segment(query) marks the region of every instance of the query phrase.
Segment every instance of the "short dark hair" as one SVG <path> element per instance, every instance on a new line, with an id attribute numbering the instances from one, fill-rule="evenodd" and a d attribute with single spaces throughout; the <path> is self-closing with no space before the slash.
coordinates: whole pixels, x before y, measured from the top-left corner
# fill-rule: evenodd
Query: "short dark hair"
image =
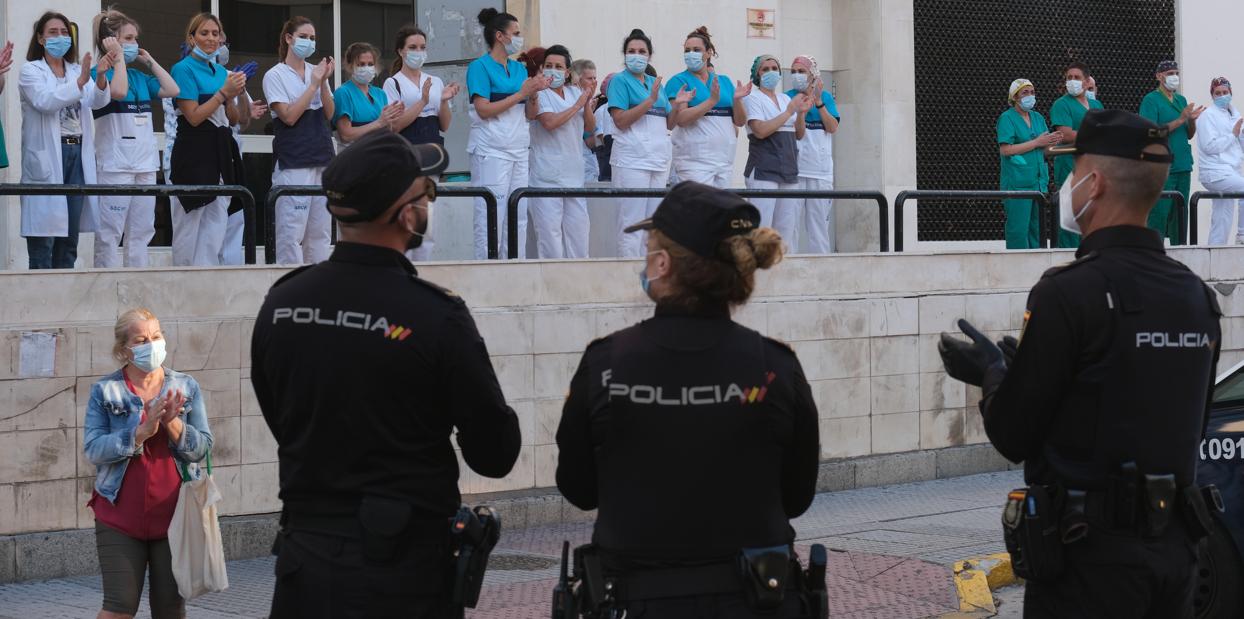
<path id="1" fill-rule="evenodd" d="M 518 21 L 514 15 L 508 13 L 500 12 L 494 8 L 484 8 L 478 15 L 478 21 L 484 28 L 484 38 L 486 43 L 490 48 L 495 44 L 496 36 L 507 28 L 509 23 Z"/>
<path id="2" fill-rule="evenodd" d="M 625 38 L 622 47 L 622 52 L 625 54 L 627 47 L 631 41 L 638 40 L 642 41 L 646 44 L 650 57 L 653 53 L 653 47 L 650 39 L 642 30 L 637 28 L 632 30 L 630 34 Z"/>
<path id="3" fill-rule="evenodd" d="M 1086 77 L 1089 76 L 1089 71 L 1087 65 L 1081 62 L 1076 61 L 1068 64 L 1064 69 L 1062 73 L 1065 76 L 1070 70 L 1075 69 L 1079 69 Z"/>
<path id="4" fill-rule="evenodd" d="M 547 48 L 544 53 L 544 62 L 547 62 L 549 56 L 554 55 L 563 56 L 568 69 L 573 62 L 569 51 L 564 45 L 556 44 Z"/>
<path id="5" fill-rule="evenodd" d="M 63 57 L 66 61 L 76 63 L 78 59 L 77 50 L 77 41 L 73 31 L 73 24 L 64 14 L 53 11 L 47 11 L 35 23 L 26 58 L 28 62 L 42 59 L 45 55 L 45 48 L 38 40 L 47 23 L 54 19 L 60 19 L 71 32 L 71 44 L 69 49 Z"/>

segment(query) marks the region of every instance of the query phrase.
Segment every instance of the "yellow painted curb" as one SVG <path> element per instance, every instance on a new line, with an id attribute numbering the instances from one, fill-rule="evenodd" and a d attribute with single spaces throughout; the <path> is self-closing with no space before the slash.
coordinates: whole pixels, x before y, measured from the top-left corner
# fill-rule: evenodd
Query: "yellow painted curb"
<path id="1" fill-rule="evenodd" d="M 959 611 L 942 617 L 953 617 L 990 616 L 998 612 L 993 600 L 992 590 L 1020 582 L 1012 570 L 1009 554 L 999 553 L 955 562 L 953 569 L 955 586 L 959 601 Z"/>

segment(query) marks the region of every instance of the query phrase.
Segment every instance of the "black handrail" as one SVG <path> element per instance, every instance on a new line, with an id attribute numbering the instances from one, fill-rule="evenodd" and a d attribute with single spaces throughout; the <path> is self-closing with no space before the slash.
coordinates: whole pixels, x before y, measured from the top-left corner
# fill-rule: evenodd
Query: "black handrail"
<path id="1" fill-rule="evenodd" d="M 1203 199 L 1244 199 L 1244 192 L 1229 192 L 1199 191 L 1191 194 L 1189 201 L 1189 227 L 1191 240 L 1189 244 L 1195 244 L 1198 236 L 1198 202 Z"/>
<path id="2" fill-rule="evenodd" d="M 950 200 L 954 199 L 967 200 L 977 200 L 992 199 L 996 200 L 1013 199 L 1028 199 L 1040 202 L 1043 211 L 1049 210 L 1052 201 L 1045 193 L 1038 191 L 961 190 L 906 190 L 896 195 L 894 202 L 894 252 L 901 252 L 904 248 L 904 203 L 908 200 Z M 1050 242 L 1050 237 L 1042 240 L 1048 248 Z M 1053 236 L 1052 230 L 1048 236 Z"/>
<path id="3" fill-rule="evenodd" d="M 324 188 L 319 185 L 276 185 L 269 190 L 265 205 L 265 240 L 266 246 L 265 259 L 268 264 L 275 263 L 275 205 L 278 198 L 293 195 L 324 195 Z M 497 203 L 495 195 L 484 187 L 469 187 L 437 186 L 437 197 L 478 197 L 484 199 L 489 221 L 488 231 L 489 246 L 488 259 L 498 259 L 498 232 L 496 223 Z"/>
<path id="4" fill-rule="evenodd" d="M 246 264 L 255 264 L 255 236 L 254 231 L 255 201 L 253 195 L 246 187 L 239 185 L 162 185 L 92 184 L 51 184 L 23 183 L 21 184 L 0 184 L 0 195 L 56 195 L 105 196 L 229 196 L 241 199 L 245 222 L 243 236 L 245 260 Z"/>
<path id="5" fill-rule="evenodd" d="M 513 190 L 509 195 L 507 202 L 507 254 L 510 259 L 517 259 L 518 249 L 517 215 L 519 202 L 525 198 L 555 197 L 614 198 L 663 198 L 670 188 L 640 189 L 602 188 L 568 188 L 524 187 Z M 753 189 L 733 188 L 727 190 L 742 197 L 813 199 L 870 200 L 878 203 L 879 238 L 879 248 L 881 252 L 889 251 L 888 199 L 881 192 L 871 191 L 805 190 Z"/>

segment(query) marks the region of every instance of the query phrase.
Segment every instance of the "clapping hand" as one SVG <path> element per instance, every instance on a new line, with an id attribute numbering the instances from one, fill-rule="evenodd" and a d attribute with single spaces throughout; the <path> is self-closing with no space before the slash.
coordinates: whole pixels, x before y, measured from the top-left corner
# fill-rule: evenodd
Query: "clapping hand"
<path id="1" fill-rule="evenodd" d="M 264 100 L 255 100 L 250 102 L 250 108 L 249 112 L 251 120 L 256 120 L 260 118 L 268 112 L 268 106 Z"/>
<path id="2" fill-rule="evenodd" d="M 8 72 L 11 68 L 13 63 L 13 52 L 14 46 L 12 42 L 8 41 L 0 51 L 0 76 L 2 76 Z"/>
<path id="3" fill-rule="evenodd" d="M 649 96 L 649 100 L 655 101 L 659 98 L 662 91 L 661 87 L 663 78 L 660 75 L 654 78 L 651 90 Z"/>
<path id="4" fill-rule="evenodd" d="M 972 342 L 966 342 L 945 332 L 941 334 L 938 349 L 946 370 L 951 377 L 971 385 L 982 387 L 985 381 L 986 369 L 995 366 L 1006 369 L 1006 359 L 1002 349 L 987 338 L 966 320 L 960 319 L 958 325 L 962 332 L 970 337 Z"/>
<path id="5" fill-rule="evenodd" d="M 674 102 L 675 105 L 686 105 L 692 98 L 695 91 L 687 89 L 684 84 L 675 95 Z"/>
<path id="6" fill-rule="evenodd" d="M 442 88 L 441 99 L 442 102 L 453 99 L 460 91 L 460 85 L 454 81 Z M 430 85 L 431 80 L 428 81 Z"/>
<path id="7" fill-rule="evenodd" d="M 742 99 L 751 93 L 753 85 L 751 81 L 744 82 L 736 80 L 736 87 L 734 93 L 734 99 L 738 100 Z"/>

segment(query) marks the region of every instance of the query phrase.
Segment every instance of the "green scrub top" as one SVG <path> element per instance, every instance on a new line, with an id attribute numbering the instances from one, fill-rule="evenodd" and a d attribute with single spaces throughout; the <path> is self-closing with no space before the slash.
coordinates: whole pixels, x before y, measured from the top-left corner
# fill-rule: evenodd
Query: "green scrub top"
<path id="1" fill-rule="evenodd" d="M 1178 119 L 1188 104 L 1186 98 L 1178 92 L 1173 93 L 1173 99 L 1168 99 L 1159 88 L 1145 95 L 1140 106 L 1139 115 L 1159 125 L 1164 125 Z M 1171 173 L 1191 172 L 1193 165 L 1192 150 L 1188 133 L 1188 124 L 1186 123 L 1169 133 L 1169 145 L 1173 155 L 1173 161 L 1170 168 Z"/>
<path id="2" fill-rule="evenodd" d="M 1000 189 L 1005 190 L 1037 190 L 1044 191 L 1048 184 L 1048 168 L 1045 163 L 1042 148 L 1037 148 L 1023 154 L 1008 156 L 1000 155 Z M 997 141 L 999 145 L 1024 143 L 1049 130 L 1045 118 L 1036 111 L 1029 112 L 1031 126 L 1024 120 L 1019 111 L 1012 107 L 1002 113 L 997 122 Z"/>
<path id="3" fill-rule="evenodd" d="M 1085 108 L 1078 99 L 1066 93 L 1054 102 L 1051 108 L 1050 122 L 1054 127 L 1065 126 L 1078 133 L 1085 114 L 1090 109 L 1104 109 L 1103 105 L 1097 100 L 1088 100 L 1089 108 Z M 1055 169 L 1055 182 L 1059 187 L 1070 174 L 1074 167 L 1074 155 L 1060 155 L 1054 159 Z"/>

